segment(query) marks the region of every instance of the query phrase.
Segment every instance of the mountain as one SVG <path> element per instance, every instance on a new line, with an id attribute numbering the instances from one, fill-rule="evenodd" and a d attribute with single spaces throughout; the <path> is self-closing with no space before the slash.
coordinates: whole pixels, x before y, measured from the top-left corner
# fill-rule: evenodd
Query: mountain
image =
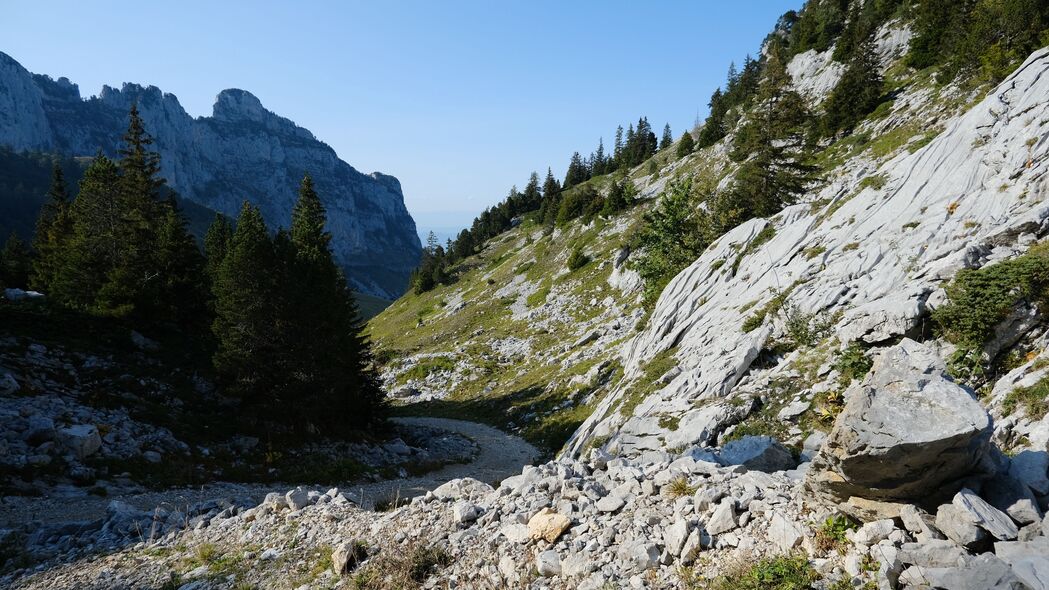
<path id="1" fill-rule="evenodd" d="M 405 207 L 399 180 L 383 173 L 362 174 L 338 157 L 333 149 L 302 128 L 264 108 L 259 99 L 245 90 L 229 89 L 218 93 L 211 117 L 190 117 L 176 97 L 155 87 L 127 83 L 120 90 L 105 85 L 100 94 L 83 100 L 77 85 L 66 79 L 31 73 L 8 55 L 0 53 L 0 144 L 18 151 L 50 152 L 67 156 L 91 156 L 99 150 L 113 154 L 126 127 L 127 111 L 136 103 L 162 157 L 162 173 L 183 198 L 235 218 L 244 199 L 257 203 L 270 227 L 287 226 L 298 183 L 306 172 L 310 173 L 326 206 L 335 255 L 356 290 L 391 300 L 404 291 L 409 273 L 418 262 L 421 249 L 414 222 Z"/>

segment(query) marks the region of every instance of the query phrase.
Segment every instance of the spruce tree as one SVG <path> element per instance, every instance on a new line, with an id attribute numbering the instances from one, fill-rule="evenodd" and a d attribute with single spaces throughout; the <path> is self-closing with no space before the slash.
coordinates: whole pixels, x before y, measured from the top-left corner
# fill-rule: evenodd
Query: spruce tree
<path id="1" fill-rule="evenodd" d="M 667 123 L 664 128 L 659 148 L 661 150 L 665 149 L 673 143 L 673 139 L 671 129 L 669 123 Z"/>
<path id="2" fill-rule="evenodd" d="M 692 153 L 695 147 L 695 143 L 691 133 L 686 131 L 682 136 L 678 144 L 676 154 L 679 159 Z"/>
<path id="3" fill-rule="evenodd" d="M 533 171 L 530 176 L 528 181 L 522 194 L 523 206 L 523 211 L 530 211 L 536 209 L 541 205 L 542 195 L 538 173 Z"/>
<path id="4" fill-rule="evenodd" d="M 155 315 L 153 321 L 159 323 L 173 323 L 181 328 L 189 328 L 199 325 L 205 318 L 207 311 L 207 293 L 205 261 L 194 238 L 188 231 L 186 221 L 173 198 L 160 206 L 163 216 L 158 227 L 155 253 L 157 277 L 151 290 L 155 299 L 150 305 Z"/>
<path id="5" fill-rule="evenodd" d="M 30 287 L 49 294 L 57 272 L 60 257 L 72 235 L 72 220 L 70 216 L 70 204 L 63 172 L 61 166 L 56 162 L 53 168 L 52 180 L 47 199 L 37 220 L 33 242 L 33 249 L 36 253 L 30 278 Z"/>
<path id="6" fill-rule="evenodd" d="M 226 256 L 233 233 L 233 227 L 228 218 L 221 213 L 217 213 L 204 238 L 204 250 L 206 258 L 206 275 L 213 283 Z"/>
<path id="7" fill-rule="evenodd" d="M 738 223 L 753 217 L 768 216 L 795 202 L 812 180 L 815 168 L 809 164 L 804 131 L 810 120 L 804 101 L 798 93 L 791 88 L 791 82 L 781 58 L 775 53 L 769 57 L 765 70 L 765 76 L 755 98 L 756 103 L 745 126 L 740 130 L 730 156 L 741 163 L 733 183 L 734 210 L 739 214 Z"/>
<path id="8" fill-rule="evenodd" d="M 825 115 L 822 122 L 825 135 L 833 135 L 840 131 L 850 131 L 865 117 L 875 109 L 880 102 L 883 90 L 883 80 L 873 39 L 869 36 L 857 46 L 842 76 L 825 103 Z"/>
<path id="9" fill-rule="evenodd" d="M 254 395 L 259 403 L 271 403 L 263 397 L 269 392 L 280 393 L 277 388 L 280 366 L 277 360 L 281 352 L 280 347 L 277 298 L 278 278 L 274 271 L 277 267 L 274 246 L 259 210 L 245 201 L 237 220 L 237 226 L 230 241 L 228 252 L 219 268 L 213 287 L 215 306 L 215 317 L 212 327 L 217 347 L 213 360 L 218 375 L 231 391 L 247 397 Z"/>
<path id="10" fill-rule="evenodd" d="M 300 186 L 299 197 L 293 209 L 290 239 L 294 254 L 290 327 L 293 332 L 286 337 L 295 375 L 301 375 L 300 382 L 290 384 L 304 411 L 302 418 L 307 429 L 330 433 L 344 430 L 347 426 L 362 427 L 374 416 L 382 403 L 382 394 L 372 369 L 368 342 L 362 334 L 363 327 L 355 299 L 333 258 L 330 247 L 331 235 L 325 230 L 326 213 L 308 174 Z M 443 281 L 444 251 L 431 231 L 430 255 L 438 262 L 433 273 L 435 282 Z"/>

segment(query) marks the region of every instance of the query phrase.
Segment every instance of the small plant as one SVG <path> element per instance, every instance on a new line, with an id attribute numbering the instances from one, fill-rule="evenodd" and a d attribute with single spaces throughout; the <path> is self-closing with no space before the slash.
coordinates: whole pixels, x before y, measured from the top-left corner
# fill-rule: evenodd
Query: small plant
<path id="1" fill-rule="evenodd" d="M 803 252 L 806 258 L 810 260 L 819 256 L 826 252 L 827 248 L 823 246 L 816 246 L 805 249 Z"/>
<path id="2" fill-rule="evenodd" d="M 572 252 L 569 257 L 567 262 L 567 266 L 570 271 L 574 271 L 579 269 L 589 263 L 591 259 L 579 248 L 575 248 Z"/>
<path id="3" fill-rule="evenodd" d="M 873 361 L 867 356 L 863 347 L 858 341 L 854 341 L 847 346 L 843 351 L 838 352 L 838 356 L 833 367 L 840 373 L 839 382 L 845 388 L 855 380 L 859 380 L 866 376 L 872 367 Z"/>
<path id="4" fill-rule="evenodd" d="M 786 304 L 781 308 L 785 321 L 785 336 L 790 349 L 796 349 L 803 346 L 813 347 L 828 334 L 833 326 L 834 318 L 825 318 L 820 314 L 801 310 L 796 304 Z"/>
<path id="5" fill-rule="evenodd" d="M 696 492 L 697 488 L 694 486 L 689 485 L 688 480 L 685 476 L 680 476 L 670 481 L 665 488 L 666 495 L 670 498 L 674 498 L 690 496 Z"/>
<path id="6" fill-rule="evenodd" d="M 871 188 L 877 190 L 879 190 L 884 187 L 887 181 L 887 176 L 884 174 L 878 174 L 863 178 L 859 184 L 860 188 Z"/>
<path id="7" fill-rule="evenodd" d="M 855 250 L 859 248 L 859 242 L 852 242 L 843 246 L 842 251 L 850 251 Z"/>
<path id="8" fill-rule="evenodd" d="M 909 222 L 902 225 L 902 229 L 904 229 L 904 230 L 917 228 L 920 224 L 919 222 Z"/>
<path id="9" fill-rule="evenodd" d="M 1049 378 L 1043 378 L 1032 386 L 1015 388 L 1007 394 L 1002 403 L 1003 414 L 1008 416 L 1014 413 L 1018 408 L 1022 408 L 1027 418 L 1032 421 L 1041 420 L 1049 411 Z"/>
<path id="10" fill-rule="evenodd" d="M 817 531 L 814 538 L 816 549 L 820 552 L 824 554 L 834 550 L 842 552 L 847 545 L 847 540 L 846 533 L 857 526 L 855 522 L 845 515 L 830 516 L 825 520 Z"/>
<path id="11" fill-rule="evenodd" d="M 719 577 L 706 586 L 706 590 L 808 590 L 820 578 L 805 556 L 799 554 L 766 558 L 750 565 L 742 564 L 737 568 Z"/>

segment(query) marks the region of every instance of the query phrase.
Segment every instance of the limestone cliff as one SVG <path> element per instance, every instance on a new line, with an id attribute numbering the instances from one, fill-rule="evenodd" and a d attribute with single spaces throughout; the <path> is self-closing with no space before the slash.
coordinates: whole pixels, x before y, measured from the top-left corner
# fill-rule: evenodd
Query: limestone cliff
<path id="1" fill-rule="evenodd" d="M 10 57 L 0 52 L 0 143 L 21 150 L 53 151 L 69 155 L 91 155 L 100 149 L 113 154 L 126 123 L 127 111 L 136 101 L 149 131 L 154 136 L 163 160 L 163 176 L 187 199 L 229 215 L 235 215 L 245 199 L 257 204 L 271 227 L 287 226 L 298 183 L 305 172 L 310 172 L 327 207 L 335 254 L 356 290 L 391 299 L 404 292 L 409 274 L 417 263 L 421 248 L 415 225 L 404 204 L 400 183 L 394 177 L 379 173 L 363 174 L 339 158 L 333 149 L 306 130 L 264 108 L 259 99 L 245 90 L 227 89 L 217 96 L 212 116 L 193 118 L 183 108 L 176 97 L 155 87 L 126 83 L 120 90 L 105 85 L 99 95 L 82 100 L 78 87 L 67 79 L 32 74 Z"/>

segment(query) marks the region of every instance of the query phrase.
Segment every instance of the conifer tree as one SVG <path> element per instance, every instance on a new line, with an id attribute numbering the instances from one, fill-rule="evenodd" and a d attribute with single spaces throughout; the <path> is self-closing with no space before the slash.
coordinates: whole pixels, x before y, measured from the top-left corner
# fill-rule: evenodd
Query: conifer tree
<path id="1" fill-rule="evenodd" d="M 522 196 L 523 203 L 522 207 L 522 211 L 530 211 L 536 209 L 541 205 L 542 197 L 538 173 L 533 171 L 530 176 Z"/>
<path id="2" fill-rule="evenodd" d="M 564 188 L 569 188 L 586 181 L 589 177 L 588 171 L 583 161 L 579 152 L 574 152 L 571 158 L 563 185 Z"/>
<path id="3" fill-rule="evenodd" d="M 221 213 L 217 213 L 204 238 L 204 250 L 206 258 L 206 265 L 205 269 L 208 279 L 213 282 L 226 256 L 233 233 L 233 228 L 228 218 Z"/>
<path id="4" fill-rule="evenodd" d="M 679 159 L 692 153 L 695 147 L 695 143 L 691 133 L 686 131 L 682 136 L 678 144 L 676 154 Z"/>
<path id="5" fill-rule="evenodd" d="M 669 123 L 667 123 L 664 128 L 659 148 L 661 150 L 665 149 L 673 143 L 673 139 L 671 129 Z"/>
<path id="6" fill-rule="evenodd" d="M 733 205 L 739 216 L 738 223 L 753 217 L 768 216 L 795 202 L 812 180 L 814 169 L 808 162 L 804 130 L 810 119 L 804 101 L 798 93 L 791 88 L 791 82 L 781 58 L 775 53 L 770 55 L 765 68 L 765 76 L 755 98 L 756 104 L 747 123 L 739 132 L 730 157 L 741 162 L 733 186 Z"/>
<path id="7" fill-rule="evenodd" d="M 841 78 L 826 101 L 823 128 L 825 134 L 831 135 L 841 131 L 851 131 L 863 118 L 874 110 L 880 102 L 883 88 L 883 80 L 873 39 L 869 36 L 857 46 Z"/>
<path id="8" fill-rule="evenodd" d="M 216 371 L 231 390 L 245 396 L 255 392 L 276 391 L 280 366 L 276 361 L 280 350 L 278 318 L 278 306 L 274 296 L 277 291 L 278 281 L 273 270 L 277 267 L 274 245 L 269 236 L 261 214 L 257 208 L 245 201 L 240 212 L 227 254 L 219 267 L 213 289 L 215 304 L 215 318 L 212 325 L 217 347 L 213 360 Z"/>
<path id="9" fill-rule="evenodd" d="M 159 207 L 163 214 L 157 232 L 156 248 L 153 254 L 157 276 L 149 290 L 153 299 L 148 305 L 154 316 L 153 321 L 157 323 L 173 323 L 182 328 L 198 327 L 207 315 L 207 293 L 205 267 L 205 260 L 200 251 L 195 240 L 188 230 L 186 221 L 173 198 Z"/>
<path id="10" fill-rule="evenodd" d="M 47 199 L 37 221 L 33 242 L 33 249 L 36 255 L 33 261 L 30 279 L 30 286 L 37 290 L 49 293 L 57 271 L 60 257 L 72 235 L 72 221 L 70 215 L 70 204 L 63 172 L 61 167 L 56 161 L 52 174 L 52 180 Z"/>
<path id="11" fill-rule="evenodd" d="M 613 168 L 617 169 L 621 166 L 623 154 L 622 154 L 624 146 L 624 132 L 621 125 L 616 128 L 614 143 L 614 149 L 612 158 L 613 162 Z"/>

